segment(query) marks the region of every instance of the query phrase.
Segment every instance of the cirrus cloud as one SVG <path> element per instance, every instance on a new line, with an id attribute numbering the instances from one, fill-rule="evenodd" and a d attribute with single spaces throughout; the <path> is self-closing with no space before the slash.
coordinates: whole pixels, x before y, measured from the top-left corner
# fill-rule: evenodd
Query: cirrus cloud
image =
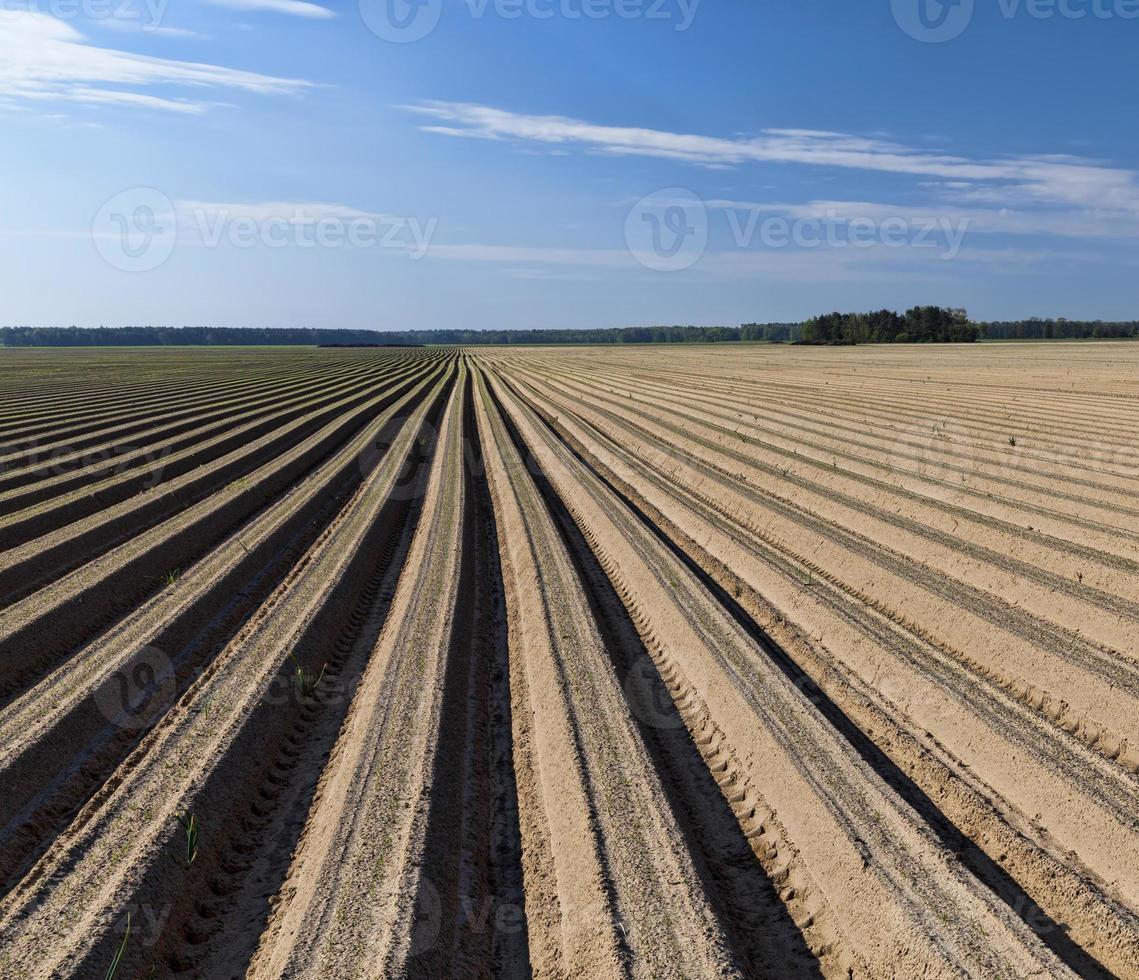
<path id="1" fill-rule="evenodd" d="M 138 89 L 233 90 L 262 95 L 296 95 L 313 86 L 308 81 L 282 78 L 214 65 L 166 59 L 96 46 L 69 24 L 40 12 L 7 10 L 0 18 L 0 90 L 7 101 L 59 101 L 140 107 L 186 113 L 202 113 L 212 103 L 180 95 L 160 94 Z"/>
<path id="2" fill-rule="evenodd" d="M 332 19 L 337 15 L 328 8 L 302 0 L 206 0 L 213 5 L 246 12 L 271 12 L 311 19 Z"/>
<path id="3" fill-rule="evenodd" d="M 1139 176 L 1131 171 L 1068 155 L 1042 155 L 981 159 L 911 147 L 889 140 L 814 129 L 772 128 L 750 137 L 723 137 L 597 124 L 562 116 L 524 114 L 471 103 L 427 101 L 401 107 L 432 120 L 420 128 L 434 134 L 562 148 L 575 146 L 609 155 L 658 157 L 710 167 L 736 167 L 751 163 L 794 164 L 824 168 L 871 171 L 921 178 L 936 178 L 944 192 L 978 203 L 1040 205 L 1112 211 L 1139 216 Z"/>

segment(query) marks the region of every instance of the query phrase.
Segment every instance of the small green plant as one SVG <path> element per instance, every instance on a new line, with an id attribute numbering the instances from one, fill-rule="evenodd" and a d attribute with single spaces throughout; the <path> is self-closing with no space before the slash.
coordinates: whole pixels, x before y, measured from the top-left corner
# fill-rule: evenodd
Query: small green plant
<path id="1" fill-rule="evenodd" d="M 186 868 L 190 867 L 196 858 L 198 852 L 200 825 L 197 816 L 191 813 L 179 815 L 178 819 L 185 832 L 186 838 Z"/>
<path id="2" fill-rule="evenodd" d="M 130 936 L 131 928 L 131 912 L 128 911 L 127 916 L 125 933 L 116 951 L 105 976 L 105 980 L 114 980 L 124 956 Z"/>
<path id="3" fill-rule="evenodd" d="M 161 583 L 166 586 L 171 586 L 177 583 L 181 577 L 181 569 L 175 568 L 162 575 L 160 579 Z"/>
<path id="4" fill-rule="evenodd" d="M 315 675 L 303 667 L 294 654 L 289 654 L 294 666 L 293 678 L 299 695 L 305 698 L 312 698 L 325 674 L 328 664 L 323 665 L 319 675 Z"/>

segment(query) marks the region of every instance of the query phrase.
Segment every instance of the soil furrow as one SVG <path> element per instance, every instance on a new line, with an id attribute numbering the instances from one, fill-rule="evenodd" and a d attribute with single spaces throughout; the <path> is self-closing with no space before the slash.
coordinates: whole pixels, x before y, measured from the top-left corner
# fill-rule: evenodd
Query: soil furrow
<path id="1" fill-rule="evenodd" d="M 1139 978 L 1139 547 L 1138 346 L 1023 344 L 829 348 L 742 344 L 359 350 L 233 347 L 0 351 L 0 907 L 0 976 L 34 980 L 434 977 L 577 978 Z"/>
<path id="2" fill-rule="evenodd" d="M 518 407 L 512 414 L 545 472 L 601 554 L 611 576 L 615 570 L 650 635 L 656 637 L 667 680 L 679 675 L 684 702 L 697 699 L 727 743 L 724 753 L 732 787 L 753 808 L 776 812 L 793 845 L 788 871 L 800 856 L 810 883 L 803 886 L 820 889 L 849 956 L 875 973 L 891 967 L 912 974 L 941 975 L 1064 971 L 1024 925 L 960 870 L 918 819 L 817 714 L 817 708 L 779 671 L 763 670 L 766 656 L 661 544 L 605 498 L 572 456 L 566 455 Z M 873 925 L 862 920 L 873 908 Z"/>
<path id="3" fill-rule="evenodd" d="M 142 421 L 115 426 L 101 425 L 86 436 L 67 437 L 67 433 L 56 428 L 53 443 L 37 443 L 22 454 L 26 461 L 20 464 L 13 456 L 0 456 L 0 487 L 4 490 L 53 475 L 77 469 L 89 452 L 97 463 L 100 456 L 153 441 L 163 435 L 174 436 L 221 417 L 238 407 L 272 406 L 278 397 L 282 400 L 303 396 L 315 387 L 315 378 L 301 370 L 293 378 L 283 377 L 244 381 L 236 392 L 221 398 L 216 392 L 207 392 L 195 397 L 195 392 L 180 393 L 176 411 L 153 414 Z M 328 380 L 336 381 L 369 374 L 375 368 L 360 366 L 354 370 L 347 368 L 330 374 Z M 83 417 L 88 420 L 98 415 L 93 412 Z M 129 442 L 121 441 L 127 436 L 131 437 Z"/>
<path id="4" fill-rule="evenodd" d="M 587 585 L 587 597 L 629 706 L 698 862 L 698 867 L 717 913 L 749 976 L 808 977 L 822 974 L 791 913 L 779 896 L 780 889 L 769 877 L 704 759 L 697 741 L 704 733 L 689 730 L 631 616 L 571 515 L 548 481 L 538 472 L 535 477 L 583 582 Z M 807 919 L 810 913 L 797 909 L 799 920 Z"/>
<path id="5" fill-rule="evenodd" d="M 0 688 L 0 696 L 9 696 L 26 685 L 30 679 L 59 660 L 68 650 L 109 625 L 132 605 L 173 579 L 175 585 L 180 572 L 217 543 L 330 456 L 377 413 L 424 380 L 415 376 L 372 400 L 357 413 L 332 422 L 288 452 L 269 461 L 243 481 L 230 484 L 166 522 L 155 527 L 0 613 L 0 646 L 8 671 Z"/>
<path id="6" fill-rule="evenodd" d="M 709 506 L 686 496 L 594 431 L 582 442 L 566 418 L 545 420 L 583 454 L 668 533 L 667 542 L 719 587 L 721 605 L 750 604 L 753 619 L 793 651 L 806 672 L 791 675 L 809 693 L 820 689 L 861 726 L 843 728 L 855 746 L 869 738 L 893 761 L 894 783 L 954 851 L 1081 975 L 1105 975 L 1092 958 L 1066 941 L 1068 929 L 1121 977 L 1139 970 L 1139 923 L 1134 913 L 1108 894 L 1108 882 L 1073 864 L 1064 840 L 1084 853 L 1099 848 L 1104 872 L 1116 867 L 1119 856 L 1135 849 L 1139 785 L 1107 769 L 1070 736 L 1058 734 L 1012 698 L 1003 698 L 917 638 L 906 635 L 886 619 L 877 625 L 859 601 L 820 579 L 805 587 L 802 566 L 729 524 Z M 1011 808 L 978 774 L 1012 791 L 1024 808 Z M 1052 832 L 1062 831 L 1056 816 L 1072 830 L 1055 842 L 1037 823 L 1044 812 Z M 887 650 L 896 659 L 893 670 L 874 658 L 873 649 Z M 1068 800 L 1071 787 L 1081 787 L 1085 801 Z M 824 604 L 831 618 L 822 621 L 811 609 Z M 977 727 L 974 718 L 991 726 L 986 738 Z M 833 650 L 867 675 L 864 681 Z M 866 641 L 842 630 L 858 630 Z M 1115 839 L 1102 835 L 1115 826 Z M 906 791 L 911 779 L 919 793 Z M 945 745 L 962 755 L 947 754 Z"/>
<path id="7" fill-rule="evenodd" d="M 74 654 L 57 671 L 0 712 L 0 776 L 9 790 L 0 804 L 0 866 L 7 874 L 50 838 L 51 829 L 58 828 L 200 672 L 229 637 L 274 588 L 368 474 L 359 464 L 363 451 L 382 448 L 394 423 L 413 406 L 422 389 L 416 389 L 381 415 L 327 463 L 185 573 L 174 586 L 148 602 L 99 639 Z M 45 785 L 41 773 L 54 765 L 59 773 Z"/>
<path id="8" fill-rule="evenodd" d="M 132 903 L 179 917 L 185 904 L 213 889 L 228 894 L 224 874 L 245 870 L 224 847 L 271 810 L 273 765 L 300 749 L 301 738 L 287 739 L 306 708 L 302 698 L 279 695 L 295 689 L 291 657 L 309 685 L 321 668 L 309 655 L 322 653 L 357 613 L 358 601 L 374 571 L 369 549 L 392 535 L 393 499 L 430 407 L 440 403 L 444 380 L 404 423 L 386 454 L 352 501 L 275 594 L 147 738 L 0 907 L 0 944 L 22 977 L 93 972 L 109 961 L 120 940 L 115 927 Z M 128 948 L 124 964 L 129 972 L 145 971 L 169 942 L 164 933 L 153 946 Z M 179 813 L 187 822 L 192 815 L 200 832 L 179 842 Z M 183 969 L 187 965 L 176 951 L 161 967 Z M 64 886 L 52 887 L 64 870 Z"/>
<path id="9" fill-rule="evenodd" d="M 106 511 L 123 502 L 138 504 L 137 495 L 142 494 L 147 502 L 161 501 L 170 486 L 177 486 L 183 499 L 193 493 L 194 479 L 201 483 L 204 475 L 219 469 L 230 478 L 240 478 L 272 452 L 283 452 L 323 425 L 335 420 L 373 397 L 373 385 L 362 384 L 335 401 L 317 397 L 310 411 L 307 406 L 251 422 L 174 454 L 163 460 L 160 480 L 155 483 L 153 474 L 126 472 L 11 512 L 0 520 L 0 548 L 12 549 L 65 524 L 80 521 L 91 514 Z"/>
<path id="10" fill-rule="evenodd" d="M 311 812 L 285 888 L 250 976 L 345 977 L 361 975 L 366 958 L 389 975 L 443 975 L 456 958 L 452 934 L 461 885 L 452 862 L 426 848 L 435 809 L 446 796 L 458 812 L 463 804 L 441 784 L 451 783 L 441 758 L 453 758 L 453 719 L 462 719 L 464 664 L 456 662 L 463 616 L 460 601 L 466 486 L 463 477 L 463 418 L 466 378 L 463 368 L 445 416 L 424 505 L 425 512 L 394 597 L 389 620 L 374 647 L 332 759 L 322 779 L 318 804 Z M 460 842 L 452 826 L 451 849 Z"/>
<path id="11" fill-rule="evenodd" d="M 534 975 L 573 975 L 585 969 L 592 976 L 732 975 L 737 972 L 683 837 L 619 687 L 577 575 L 550 517 L 479 375 L 479 421 L 498 524 L 509 615 L 515 718 L 516 763 L 537 768 L 519 776 L 524 869 L 528 898 L 533 888 L 537 902 L 527 904 Z"/>
<path id="12" fill-rule="evenodd" d="M 812 571 L 825 574 L 830 563 L 841 570 L 828 573 L 838 581 L 857 581 L 862 600 L 908 628 L 921 628 L 923 636 L 959 652 L 957 656 L 1007 688 L 1019 690 L 1055 722 L 1085 733 L 1089 742 L 1103 742 L 1108 753 L 1118 758 L 1129 744 L 1139 745 L 1139 731 L 1132 732 L 1131 719 L 1139 719 L 1132 703 L 1139 679 L 1134 662 L 1093 645 L 1075 634 L 1038 619 L 994 595 L 983 593 L 918 562 L 909 561 L 865 535 L 824 520 L 793 502 L 774 497 L 682 448 L 688 434 L 666 422 L 658 427 L 676 431 L 680 447 L 664 442 L 650 427 L 583 404 L 578 411 L 585 417 L 604 416 L 634 438 L 652 447 L 655 465 L 667 464 L 670 479 L 696 491 L 732 517 L 769 539 L 811 542 Z M 906 616 L 898 612 L 899 598 L 915 585 L 922 591 L 906 602 Z M 1005 635 L 967 627 L 970 616 L 991 625 Z"/>
<path id="13" fill-rule="evenodd" d="M 335 393 L 350 391 L 353 383 L 368 384 L 380 379 L 382 372 L 369 371 L 348 373 L 292 386 L 271 387 L 257 398 L 246 392 L 227 404 L 208 403 L 208 410 L 196 410 L 175 424 L 152 425 L 131 435 L 130 441 L 107 440 L 108 433 L 100 433 L 100 439 L 87 446 L 68 445 L 68 452 L 52 451 L 47 458 L 20 469 L 0 467 L 0 505 L 12 512 L 61 495 L 78 486 L 93 484 L 136 468 L 149 467 L 151 485 L 160 481 L 166 471 L 165 463 L 177 463 L 178 454 L 186 448 L 209 441 L 214 435 L 234 431 L 243 423 L 269 418 L 276 427 L 300 414 L 280 411 L 290 406 L 299 407 L 302 413 L 334 400 Z"/>

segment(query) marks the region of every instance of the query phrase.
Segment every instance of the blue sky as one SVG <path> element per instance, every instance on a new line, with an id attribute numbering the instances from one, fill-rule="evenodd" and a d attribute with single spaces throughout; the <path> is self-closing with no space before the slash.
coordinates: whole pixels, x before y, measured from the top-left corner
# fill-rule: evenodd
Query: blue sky
<path id="1" fill-rule="evenodd" d="M 826 310 L 936 303 L 965 307 L 979 320 L 1046 315 L 1131 319 L 1139 316 L 1139 133 L 1132 106 L 1139 82 L 1139 0 L 873 0 L 420 0 L 416 8 L 401 0 L 0 0 L 0 323 L 367 327 L 553 327 L 797 320 Z"/>

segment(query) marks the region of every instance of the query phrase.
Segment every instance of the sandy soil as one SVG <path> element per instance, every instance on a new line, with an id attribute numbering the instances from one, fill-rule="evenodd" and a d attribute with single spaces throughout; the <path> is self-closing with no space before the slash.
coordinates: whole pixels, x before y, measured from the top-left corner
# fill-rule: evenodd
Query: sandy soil
<path id="1" fill-rule="evenodd" d="M 757 346 L 442 350 L 8 351 L 0 360 L 0 927 L 0 977 L 102 978 L 167 977 L 1139 977 L 1139 345 L 1108 343 L 822 350 Z"/>

